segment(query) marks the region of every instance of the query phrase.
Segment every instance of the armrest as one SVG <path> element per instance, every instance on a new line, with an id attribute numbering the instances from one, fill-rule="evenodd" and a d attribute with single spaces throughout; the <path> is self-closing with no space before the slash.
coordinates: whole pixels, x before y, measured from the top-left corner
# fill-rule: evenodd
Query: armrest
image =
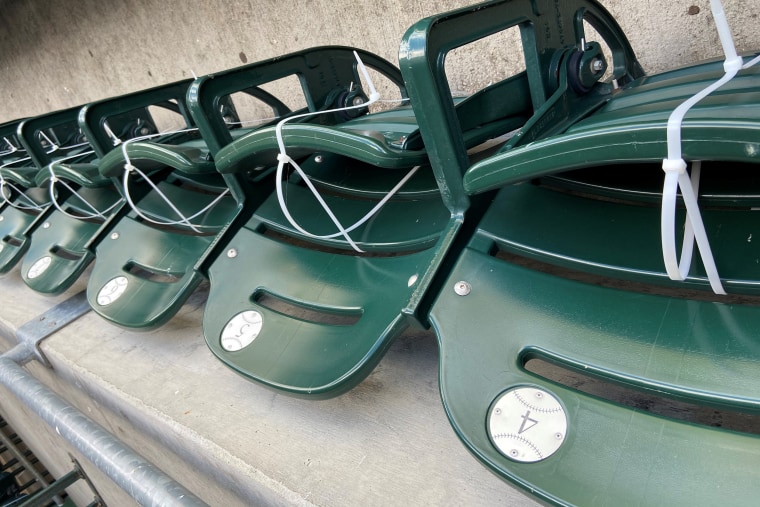
<path id="1" fill-rule="evenodd" d="M 92 103 L 82 108 L 79 115 L 79 123 L 100 159 L 114 148 L 113 141 L 105 129 L 106 121 L 111 130 L 117 135 L 123 134 L 127 137 L 156 133 L 157 128 L 148 110 L 149 106 L 165 107 L 180 113 L 183 117 L 187 127 L 193 126 L 193 121 L 187 111 L 186 94 L 193 79 L 188 79 Z M 134 127 L 140 125 L 140 132 L 134 132 Z"/>
<path id="2" fill-rule="evenodd" d="M 533 109 L 537 110 L 552 96 L 557 53 L 574 47 L 584 50 L 583 20 L 589 22 L 600 34 L 613 52 L 613 77 L 622 83 L 640 76 L 643 72 L 627 40 L 619 26 L 607 11 L 594 0 L 575 0 L 547 5 L 531 0 L 497 0 L 491 2 L 461 9 L 423 19 L 408 30 L 401 44 L 399 56 L 400 64 L 431 162 L 441 184 L 447 187 L 442 190 L 451 211 L 464 211 L 469 203 L 462 185 L 462 174 L 470 164 L 445 73 L 445 57 L 451 50 L 513 27 L 520 27 Z"/>
<path id="3" fill-rule="evenodd" d="M 369 52 L 346 47 L 328 46 L 309 49 L 199 78 L 191 87 L 188 93 L 188 104 L 190 111 L 213 155 L 231 142 L 232 138 L 220 112 L 221 102 L 232 93 L 246 91 L 270 105 L 276 115 L 280 116 L 291 112 L 289 108 L 278 99 L 257 87 L 263 84 L 291 76 L 297 76 L 301 83 L 308 109 L 314 112 L 325 104 L 338 88 L 348 89 L 352 83 L 358 86 L 360 78 L 353 52 L 357 52 L 365 65 L 383 74 L 399 87 L 402 96 L 406 98 L 406 91 L 401 74 L 391 63 Z"/>
<path id="4" fill-rule="evenodd" d="M 81 136 L 77 120 L 81 105 L 71 108 L 39 116 L 22 121 L 18 126 L 18 139 L 27 151 L 35 165 L 39 168 L 43 168 L 56 158 L 57 152 L 50 152 L 50 146 L 43 146 L 39 134 L 46 131 L 53 130 L 57 138 L 66 144 L 67 140 L 75 139 Z"/>

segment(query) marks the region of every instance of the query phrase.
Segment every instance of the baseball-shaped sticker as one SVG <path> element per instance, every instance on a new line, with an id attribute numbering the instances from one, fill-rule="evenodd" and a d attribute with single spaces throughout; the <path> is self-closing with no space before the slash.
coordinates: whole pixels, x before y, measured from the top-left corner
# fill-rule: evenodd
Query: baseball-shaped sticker
<path id="1" fill-rule="evenodd" d="M 30 279 L 36 278 L 46 271 L 52 262 L 52 257 L 48 256 L 43 256 L 31 265 L 27 273 L 27 277 Z"/>
<path id="2" fill-rule="evenodd" d="M 127 289 L 128 285 L 128 280 L 125 276 L 120 276 L 112 279 L 104 285 L 97 295 L 97 303 L 103 307 L 112 303 L 122 296 Z"/>
<path id="3" fill-rule="evenodd" d="M 529 463 L 541 461 L 553 455 L 560 447 L 565 440 L 567 429 L 567 418 L 563 407 L 555 396 L 547 391 L 532 387 L 523 386 L 510 389 L 501 394 L 493 404 L 488 416 L 488 428 L 492 443 L 505 457 L 518 462 Z"/>
<path id="4" fill-rule="evenodd" d="M 229 321 L 223 330 L 221 336 L 221 347 L 227 351 L 233 352 L 238 351 L 250 345 L 259 334 L 263 325 L 263 319 L 261 314 L 257 311 L 249 310 L 237 314 Z"/>

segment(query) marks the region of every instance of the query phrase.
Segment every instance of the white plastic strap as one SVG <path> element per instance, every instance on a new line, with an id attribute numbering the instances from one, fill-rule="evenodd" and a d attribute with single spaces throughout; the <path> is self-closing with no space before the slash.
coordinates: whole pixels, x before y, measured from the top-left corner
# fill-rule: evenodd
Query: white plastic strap
<path id="1" fill-rule="evenodd" d="M 7 138 L 8 137 L 3 137 L 3 141 L 5 142 L 9 149 L 0 153 L 1 156 L 4 156 L 20 150 L 10 142 Z"/>
<path id="2" fill-rule="evenodd" d="M 352 249 L 360 253 L 364 253 L 348 234 L 362 225 L 381 209 L 390 199 L 418 170 L 419 166 L 413 167 L 398 184 L 362 218 L 349 227 L 344 227 L 325 201 L 306 174 L 294 160 L 287 154 L 282 134 L 282 130 L 285 123 L 294 119 L 327 113 L 363 108 L 367 107 L 380 99 L 380 95 L 377 91 L 363 63 L 358 54 L 354 52 L 357 63 L 357 67 L 364 77 L 370 90 L 368 102 L 356 105 L 316 112 L 312 112 L 289 117 L 278 122 L 275 131 L 279 150 L 276 177 L 276 191 L 281 210 L 288 221 L 296 230 L 308 237 L 316 239 L 328 239 L 343 236 Z M 316 235 L 306 230 L 293 218 L 288 209 L 283 190 L 282 184 L 284 168 L 286 164 L 292 165 L 298 173 L 338 230 L 336 233 L 327 235 Z"/>
<path id="3" fill-rule="evenodd" d="M 114 133 L 109 126 L 107 122 L 103 122 L 103 127 L 106 133 L 109 137 L 111 137 L 114 147 L 115 146 L 119 145 L 122 141 Z"/>
<path id="4" fill-rule="evenodd" d="M 0 195 L 2 195 L 3 201 L 13 208 L 20 210 L 28 210 L 41 211 L 45 208 L 39 205 L 21 191 L 21 190 L 11 183 L 6 182 L 4 178 L 0 177 Z M 31 204 L 27 205 L 12 201 L 6 197 L 6 187 L 7 187 L 16 192 L 20 198 Z"/>
<path id="5" fill-rule="evenodd" d="M 696 241 L 712 290 L 717 294 L 726 294 L 719 277 L 697 201 L 699 176 L 701 165 L 695 162 L 692 167 L 692 175 L 690 179 L 686 171 L 687 164 L 682 157 L 682 139 L 681 132 L 684 115 L 696 104 L 711 93 L 730 81 L 742 67 L 742 59 L 737 55 L 727 20 L 720 0 L 711 0 L 711 7 L 725 56 L 724 68 L 725 72 L 721 79 L 702 90 L 678 106 L 670 115 L 667 126 L 667 139 L 668 157 L 663 160 L 663 169 L 666 173 L 663 190 L 661 225 L 662 248 L 665 267 L 669 277 L 674 280 L 684 280 L 688 274 L 693 254 L 693 242 Z M 680 186 L 687 212 L 681 262 L 678 261 L 675 244 L 675 218 L 676 196 Z"/>
<path id="6" fill-rule="evenodd" d="M 217 204 L 229 193 L 229 189 L 226 189 L 221 193 L 210 203 L 202 209 L 191 216 L 187 217 L 183 214 L 147 175 L 138 168 L 132 164 L 127 151 L 127 145 L 131 143 L 143 140 L 166 135 L 186 132 L 197 131 L 197 127 L 179 130 L 165 132 L 132 138 L 122 143 L 121 149 L 125 160 L 122 184 L 124 189 L 124 194 L 127 202 L 134 212 L 145 221 L 159 225 L 173 226 L 174 225 L 184 225 L 197 233 L 202 233 L 201 229 L 213 227 L 199 224 L 194 224 L 190 221 L 203 214 L 212 208 Z M 179 218 L 179 220 L 173 221 L 157 220 L 148 216 L 145 211 L 141 210 L 136 204 L 132 198 L 129 188 L 129 174 L 134 171 L 142 177 L 149 185 L 152 189 L 172 210 Z"/>
<path id="7" fill-rule="evenodd" d="M 46 152 L 47 153 L 51 153 L 59 149 L 59 146 L 50 139 L 44 132 L 45 131 L 39 131 L 39 135 L 45 139 L 48 142 L 51 147 L 50 151 Z"/>
<path id="8" fill-rule="evenodd" d="M 49 191 L 50 201 L 57 210 L 65 215 L 78 220 L 97 218 L 106 219 L 106 215 L 118 205 L 121 201 L 116 201 L 113 205 L 102 211 L 99 210 L 82 196 L 64 180 L 57 178 L 54 173 L 51 162 L 47 167 L 50 174 L 49 187 Z M 55 188 L 55 183 L 59 183 L 71 192 L 72 196 L 74 196 L 81 202 L 91 209 L 93 213 L 83 213 L 79 215 L 75 215 L 68 212 L 58 203 Z M 57 163 L 67 159 L 78 157 L 86 153 L 75 155 L 57 161 Z"/>
<path id="9" fill-rule="evenodd" d="M 203 214 L 215 206 L 224 197 L 229 193 L 229 188 L 221 193 L 210 203 L 202 209 L 187 218 L 157 186 L 151 179 L 136 167 L 131 165 L 126 168 L 123 177 L 123 184 L 126 200 L 135 213 L 143 219 L 151 223 L 170 226 L 175 225 L 185 225 L 197 233 L 202 233 L 200 229 L 213 227 L 198 224 L 194 224 L 190 221 Z M 133 171 L 141 176 L 151 187 L 167 204 L 179 218 L 179 220 L 171 221 L 157 220 L 146 215 L 147 214 L 136 205 L 131 196 L 128 183 L 129 173 Z"/>
<path id="10" fill-rule="evenodd" d="M 759 55 L 742 66 L 742 69 L 747 69 L 759 63 L 760 63 L 760 55 Z"/>

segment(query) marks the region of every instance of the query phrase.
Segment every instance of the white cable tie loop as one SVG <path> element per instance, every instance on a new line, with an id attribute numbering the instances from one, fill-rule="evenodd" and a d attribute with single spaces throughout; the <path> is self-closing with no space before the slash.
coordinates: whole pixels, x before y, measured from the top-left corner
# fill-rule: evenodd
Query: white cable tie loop
<path id="1" fill-rule="evenodd" d="M 51 202 L 55 209 L 68 217 L 79 220 L 97 218 L 106 219 L 105 214 L 109 212 L 119 204 L 119 200 L 102 212 L 83 197 L 64 180 L 58 178 L 55 174 L 51 162 L 48 166 L 48 170 L 50 174 L 49 193 Z M 61 183 L 74 196 L 92 210 L 92 213 L 84 213 L 80 216 L 72 214 L 67 211 L 58 203 L 55 191 L 55 183 Z"/>
<path id="2" fill-rule="evenodd" d="M 39 130 L 39 135 L 45 139 L 49 144 L 51 147 L 50 151 L 45 152 L 48 154 L 52 153 L 59 149 L 59 146 L 50 139 L 44 132 L 45 131 Z"/>
<path id="3" fill-rule="evenodd" d="M 369 99 L 371 103 L 379 99 L 380 95 L 375 88 L 374 84 L 363 62 L 356 51 L 352 51 L 357 61 L 359 70 L 362 74 L 367 82 L 370 89 Z"/>
<path id="4" fill-rule="evenodd" d="M 760 54 L 753 59 L 748 62 L 742 66 L 742 69 L 747 69 L 759 63 L 760 63 Z"/>
<path id="5" fill-rule="evenodd" d="M 719 276 L 697 201 L 700 164 L 694 164 L 691 179 L 685 171 L 685 163 L 682 159 L 682 127 L 684 117 L 693 106 L 713 92 L 733 79 L 743 67 L 742 58 L 737 55 L 730 29 L 720 0 L 710 0 L 712 12 L 725 57 L 724 64 L 724 75 L 718 80 L 700 91 L 679 105 L 670 115 L 667 125 L 667 144 L 668 156 L 662 163 L 666 174 L 663 190 L 661 229 L 663 257 L 668 275 L 672 280 L 683 280 L 688 274 L 693 253 L 693 241 L 696 241 L 711 287 L 716 294 L 726 294 Z M 681 263 L 677 261 L 675 250 L 675 199 L 679 186 L 687 210 Z"/>
<path id="6" fill-rule="evenodd" d="M 112 140 L 114 146 L 116 146 L 122 143 L 121 139 L 112 131 L 107 122 L 103 122 L 103 127 L 106 133 Z"/>
<path id="7" fill-rule="evenodd" d="M 198 224 L 194 224 L 190 221 L 203 214 L 212 208 L 221 201 L 221 199 L 229 193 L 229 189 L 226 189 L 207 205 L 199 211 L 188 217 L 183 214 L 147 175 L 134 165 L 131 162 L 127 149 L 127 145 L 131 143 L 165 135 L 196 131 L 199 130 L 196 128 L 190 128 L 186 129 L 169 131 L 132 138 L 122 143 L 122 152 L 125 159 L 124 172 L 122 183 L 126 200 L 132 210 L 145 221 L 158 225 L 164 225 L 168 226 L 179 225 L 184 225 L 200 235 L 203 232 L 199 229 L 212 227 Z M 129 188 L 128 180 L 130 172 L 135 172 L 146 181 L 151 188 L 171 209 L 180 219 L 175 221 L 156 220 L 146 215 L 136 204 L 133 200 Z"/>
<path id="8" fill-rule="evenodd" d="M 18 194 L 19 198 L 22 198 L 27 201 L 31 205 L 23 205 L 19 203 L 13 203 L 9 198 L 4 197 L 5 202 L 12 207 L 19 210 L 27 210 L 42 211 L 44 207 L 39 205 L 17 187 L 11 183 L 7 183 L 3 178 L 0 182 L 0 192 L 5 196 L 4 188 L 7 186 Z"/>
<path id="9" fill-rule="evenodd" d="M 293 159 L 287 155 L 282 131 L 285 123 L 291 120 L 315 115 L 354 109 L 366 108 L 380 99 L 380 95 L 375 88 L 371 78 L 358 53 L 354 51 L 354 55 L 357 61 L 357 67 L 363 75 L 370 89 L 369 101 L 365 103 L 322 111 L 308 113 L 287 117 L 278 122 L 275 128 L 276 138 L 280 152 L 277 157 L 278 163 L 276 175 L 276 191 L 281 210 L 288 221 L 295 229 L 308 237 L 316 239 L 328 239 L 340 236 L 344 237 L 349 245 L 357 252 L 364 253 L 349 236 L 349 232 L 359 227 L 375 213 L 390 199 L 395 191 L 389 194 L 366 216 L 362 220 L 345 229 L 322 197 L 307 175 Z M 315 235 L 302 228 L 291 215 L 287 207 L 282 188 L 283 169 L 285 164 L 291 164 L 296 170 L 324 210 L 328 215 L 338 230 L 335 234 L 323 236 Z M 403 180 L 404 184 L 420 167 L 414 167 Z"/>

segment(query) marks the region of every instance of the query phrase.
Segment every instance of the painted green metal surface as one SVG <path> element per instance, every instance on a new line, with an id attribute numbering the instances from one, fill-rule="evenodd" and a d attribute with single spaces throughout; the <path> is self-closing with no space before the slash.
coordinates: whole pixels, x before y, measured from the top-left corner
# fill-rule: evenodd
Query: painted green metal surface
<path id="1" fill-rule="evenodd" d="M 757 371 L 760 351 L 753 336 L 759 308 L 662 297 L 597 287 L 521 268 L 491 256 L 479 247 L 468 248 L 461 256 L 432 310 L 431 319 L 440 344 L 440 380 L 442 399 L 453 428 L 471 452 L 492 471 L 548 503 L 582 505 L 710 505 L 724 502 L 727 490 L 735 503 L 751 505 L 757 498 L 759 441 L 758 437 L 655 416 L 639 410 L 614 404 L 531 374 L 522 367 L 528 356 L 544 358 L 638 388 L 690 399 L 709 406 L 739 408 L 757 413 L 759 408 Z M 507 388 L 526 385 L 542 387 L 559 398 L 570 422 L 564 443 L 555 455 L 537 463 L 518 463 L 497 452 L 487 431 L 487 416 L 492 402 Z M 453 285 L 466 280 L 473 288 L 468 296 L 457 296 Z"/>
<path id="2" fill-rule="evenodd" d="M 198 267 L 209 275 L 211 286 L 204 317 L 204 334 L 211 351 L 231 368 L 247 378 L 299 397 L 324 398 L 339 395 L 363 380 L 380 359 L 394 338 L 410 325 L 419 325 L 418 307 L 442 251 L 446 251 L 462 221 L 443 207 L 429 168 L 423 167 L 410 185 L 364 225 L 350 233 L 365 254 L 353 252 L 343 237 L 316 239 L 299 232 L 287 222 L 274 195 L 272 176 L 264 169 L 276 164 L 277 147 L 273 127 L 266 127 L 232 141 L 219 134 L 215 162 L 240 197 L 242 210 Z M 286 125 L 283 131 L 288 155 L 300 162 L 341 222 L 349 225 L 371 209 L 412 166 L 426 163 L 426 152 L 406 146 L 404 142 L 418 130 L 408 106 L 351 119 L 327 115 L 310 118 L 305 122 Z M 311 109 L 327 107 L 333 89 L 360 82 L 355 60 L 349 48 L 317 48 L 318 59 L 300 53 L 282 58 L 287 72 L 298 72 Z M 206 126 L 222 125 L 214 116 L 215 94 L 229 93 L 282 75 L 244 69 L 247 79 L 231 74 L 200 80 L 194 86 L 201 98 L 190 97 L 190 106 L 206 137 Z M 284 182 L 289 211 L 302 226 L 317 235 L 335 233 L 333 223 L 294 175 Z M 222 343 L 235 340 L 236 317 L 257 312 L 263 323 L 252 343 L 233 352 Z M 401 87 L 400 73 L 382 59 L 360 52 L 364 64 L 381 72 Z M 324 66 L 342 79 L 328 86 L 312 78 L 321 68 L 297 69 L 304 58 Z M 261 65 L 282 68 L 280 61 Z"/>
<path id="3" fill-rule="evenodd" d="M 0 214 L 0 255 L 0 274 L 9 272 L 19 261 L 23 256 L 28 248 L 29 244 L 27 233 L 34 223 L 37 216 L 36 214 L 25 212 L 8 205 L 3 208 Z M 23 202 L 28 205 L 24 200 Z"/>
<path id="4" fill-rule="evenodd" d="M 604 8 L 594 1 L 555 2 L 531 0 L 499 0 L 438 15 L 419 21 L 408 30 L 401 44 L 399 56 L 400 64 L 426 147 L 431 156 L 430 161 L 436 173 L 446 206 L 457 212 L 464 212 L 470 204 L 462 183 L 462 176 L 470 165 L 461 131 L 457 126 L 457 118 L 444 67 L 446 54 L 453 49 L 513 27 L 520 27 L 532 108 L 536 113 L 531 120 L 533 129 L 517 135 L 522 139 L 532 139 L 546 133 L 561 117 L 579 94 L 569 87 L 557 82 L 557 73 L 567 72 L 574 53 L 586 51 L 583 24 L 584 19 L 595 28 L 613 51 L 612 75 L 621 85 L 641 76 L 643 72 L 622 30 Z M 600 95 L 578 110 L 585 111 L 604 100 Z M 604 88 L 611 91 L 612 84 Z"/>
<path id="5" fill-rule="evenodd" d="M 476 164 L 468 170 L 464 180 L 465 188 L 470 194 L 539 176 L 577 168 L 606 164 L 661 161 L 667 153 L 665 133 L 668 117 L 676 106 L 722 76 L 722 70 L 709 63 L 705 72 L 698 66 L 693 67 L 689 76 L 683 71 L 669 79 L 649 80 L 645 78 L 616 93 L 603 108 L 568 128 L 564 133 L 507 151 Z M 743 71 L 731 82 L 696 105 L 685 117 L 682 132 L 684 157 L 688 160 L 713 160 L 756 163 L 760 160 L 759 130 L 760 104 L 757 99 L 757 89 L 760 84 L 760 69 L 754 67 Z"/>
<path id="6" fill-rule="evenodd" d="M 757 496 L 758 436 L 666 418 L 596 397 L 528 371 L 525 361 L 537 359 L 616 384 L 709 408 L 760 414 L 757 370 L 760 351 L 753 336 L 760 314 L 757 307 L 651 294 L 658 289 L 634 292 L 628 280 L 673 284 L 664 280 L 659 233 L 659 213 L 650 183 L 636 179 L 635 171 L 647 172 L 666 156 L 664 124 L 675 106 L 722 75 L 721 61 L 646 77 L 617 24 L 597 2 L 494 1 L 422 20 L 408 31 L 400 51 L 401 66 L 432 166 L 448 208 L 465 214 L 465 231 L 476 228 L 465 248 L 448 252 L 455 263 L 434 285 L 440 289 L 429 314 L 440 344 L 440 384 L 443 403 L 455 432 L 474 456 L 493 472 L 551 505 L 706 505 L 725 502 L 727 490 L 737 504 L 752 504 Z M 726 207 L 702 209 L 720 267 L 733 291 L 755 292 L 757 255 L 751 244 L 756 186 L 718 182 L 722 174 L 749 174 L 757 160 L 757 70 L 749 69 L 687 114 L 683 129 L 685 157 L 717 162 L 704 166 L 718 173 L 707 179 L 708 205 Z M 534 114 L 498 154 L 476 161 L 467 156 L 443 68 L 446 54 L 454 48 L 512 26 L 520 26 Z M 557 452 L 547 457 L 534 439 L 547 415 L 531 406 L 519 414 L 524 422 L 500 434 L 489 434 L 489 418 L 499 397 L 513 387 L 538 387 L 557 398 L 569 424 Z M 617 279 L 615 289 L 566 279 L 507 262 L 508 255 L 532 258 L 522 263 L 538 268 L 537 260 Z M 583 18 L 595 27 L 612 49 L 612 81 L 596 83 L 588 58 L 599 58 L 598 48 L 578 29 Z M 532 445 L 538 462 L 522 463 L 495 442 L 511 439 Z M 482 220 L 468 209 L 472 196 L 501 188 Z M 696 262 L 686 286 L 704 286 L 702 266 Z M 635 173 L 622 181 L 599 176 L 604 170 Z M 600 172 L 577 175 L 566 171 L 596 167 Z M 524 181 L 547 175 L 541 187 Z"/>
<path id="7" fill-rule="evenodd" d="M 25 148 L 18 139 L 18 128 L 22 120 L 18 120 L 0 125 L 0 134 L 5 144 L 0 166 L 0 177 L 6 183 L 3 187 L 0 208 L 0 273 L 6 273 L 12 269 L 23 256 L 28 246 L 28 240 L 26 233 L 38 214 L 38 210 L 22 210 L 17 207 L 42 206 L 47 205 L 47 200 L 44 194 L 29 189 L 30 185 L 34 186 L 32 182 L 36 170 Z"/>
<path id="8" fill-rule="evenodd" d="M 176 222 L 182 219 L 158 192 L 162 192 L 184 216 L 191 217 L 213 201 L 226 187 L 221 176 L 217 174 L 204 141 L 194 129 L 194 122 L 187 112 L 186 95 L 191 79 L 87 105 L 80 113 L 79 120 L 98 152 L 97 175 L 87 173 L 86 177 L 94 182 L 107 181 L 126 199 L 127 194 L 123 186 L 126 158 L 150 177 L 158 191 L 134 174 L 128 180 L 129 195 L 146 220 L 124 203 L 99 227 L 87 230 L 91 233 L 82 246 L 90 257 L 94 254 L 96 259 L 88 283 L 88 302 L 98 314 L 117 325 L 138 329 L 151 329 L 162 325 L 172 317 L 203 279 L 192 268 L 218 232 L 234 213 L 235 206 L 231 197 L 222 197 L 218 204 L 206 212 L 189 220 L 199 228 L 180 223 L 170 226 L 157 226 L 150 221 Z M 179 114 L 184 125 L 178 131 L 152 137 L 159 131 L 150 111 L 151 107 L 162 107 Z M 142 136 L 152 136 L 147 139 L 128 141 Z M 74 170 L 59 168 L 61 174 Z"/>
<path id="9" fill-rule="evenodd" d="M 569 268 L 617 278 L 673 287 L 710 290 L 702 262 L 694 262 L 688 278 L 683 282 L 669 280 L 663 265 L 660 224 L 661 208 L 634 202 L 618 202 L 556 191 L 526 183 L 509 186 L 502 190 L 481 224 L 483 235 L 489 237 L 504 251 Z M 760 246 L 751 240 L 757 233 L 757 212 L 747 207 L 703 209 L 702 216 L 718 268 L 730 293 L 758 294 Z M 676 220 L 685 221 L 685 211 L 680 209 Z M 612 164 L 607 169 L 616 170 Z"/>
<path id="10" fill-rule="evenodd" d="M 111 184 L 101 178 L 93 178 L 93 164 L 95 155 L 78 124 L 80 106 L 32 118 L 21 123 L 19 130 L 19 138 L 34 162 L 37 170 L 29 173 L 30 179 L 25 184 L 50 200 L 50 181 L 52 176 L 68 182 L 70 189 L 59 184 L 54 190 L 57 201 L 67 213 L 88 215 L 93 212 L 80 198 L 76 197 L 76 191 L 81 191 L 89 202 L 94 204 L 97 208 L 105 210 L 120 198 L 116 192 L 106 186 Z M 41 213 L 27 231 L 28 243 L 28 256 L 24 257 L 21 267 L 21 277 L 29 287 L 44 294 L 59 294 L 71 286 L 92 261 L 93 255 L 84 246 L 99 227 L 98 220 L 85 221 L 73 218 L 59 211 L 51 205 Z M 50 146 L 49 141 L 55 142 L 55 146 Z"/>
<path id="11" fill-rule="evenodd" d="M 0 235 L 3 247 L 0 253 L 0 272 L 7 272 L 19 262 L 31 245 L 35 231 L 44 224 L 51 212 L 49 195 L 46 189 L 39 188 L 37 180 L 39 173 L 47 171 L 47 166 L 57 160 L 69 159 L 73 161 L 87 161 L 95 156 L 87 151 L 88 146 L 77 123 L 78 108 L 76 107 L 28 119 L 15 123 L 15 134 L 9 131 L 14 125 L 6 125 L 3 133 L 6 138 L 12 137 L 14 146 L 18 149 L 18 156 L 4 163 L 0 170 L 0 175 L 6 183 L 15 187 L 9 194 L 10 201 L 3 208 L 1 212 Z M 70 192 L 64 189 L 59 191 L 59 197 L 64 200 Z"/>

